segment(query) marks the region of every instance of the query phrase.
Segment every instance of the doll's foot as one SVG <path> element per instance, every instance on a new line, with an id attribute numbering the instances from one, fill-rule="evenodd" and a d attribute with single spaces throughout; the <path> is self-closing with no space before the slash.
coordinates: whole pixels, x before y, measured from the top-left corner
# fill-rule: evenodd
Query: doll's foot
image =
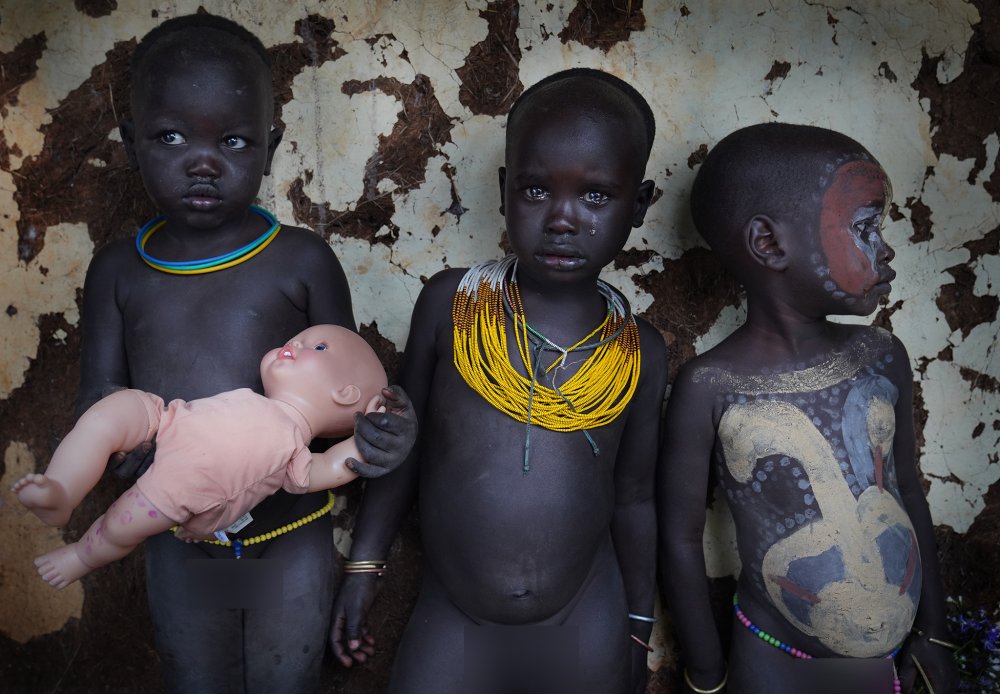
<path id="1" fill-rule="evenodd" d="M 49 526 L 58 527 L 64 526 L 69 520 L 70 512 L 67 508 L 67 504 L 64 491 L 60 485 L 42 474 L 34 473 L 24 476 L 12 485 L 12 491 L 17 495 L 19 502 Z"/>
<path id="2" fill-rule="evenodd" d="M 83 563 L 79 558 L 73 545 L 68 545 L 35 558 L 34 563 L 40 576 L 47 582 L 54 587 L 62 589 L 90 572 L 92 568 Z"/>

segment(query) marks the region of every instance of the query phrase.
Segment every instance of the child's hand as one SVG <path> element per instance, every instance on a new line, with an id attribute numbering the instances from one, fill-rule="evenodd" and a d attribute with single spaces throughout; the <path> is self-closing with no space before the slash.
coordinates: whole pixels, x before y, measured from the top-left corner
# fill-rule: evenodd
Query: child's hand
<path id="1" fill-rule="evenodd" d="M 395 469 L 406 459 L 417 437 L 417 425 L 416 416 L 409 398 L 400 386 L 393 386 L 382 390 L 384 406 L 373 412 L 355 416 L 355 442 L 365 461 L 349 459 L 345 462 L 349 469 L 361 476 L 370 478 L 379 477 Z"/>
<path id="2" fill-rule="evenodd" d="M 959 681 L 958 671 L 952 649 L 928 641 L 926 637 L 914 635 L 908 642 L 899 659 L 899 675 L 904 691 L 947 693 L 956 691 Z"/>
<path id="3" fill-rule="evenodd" d="M 133 480 L 144 474 L 152 463 L 155 455 L 156 443 L 155 437 L 150 442 L 144 443 L 130 452 L 121 452 L 114 454 L 110 460 L 113 475 L 119 479 L 128 480 Z"/>

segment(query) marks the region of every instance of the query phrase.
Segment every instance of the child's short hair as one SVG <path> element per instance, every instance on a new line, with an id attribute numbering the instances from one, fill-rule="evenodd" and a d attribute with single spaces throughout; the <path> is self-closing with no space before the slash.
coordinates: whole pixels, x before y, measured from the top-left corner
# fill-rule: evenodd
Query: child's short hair
<path id="1" fill-rule="evenodd" d="M 220 32 L 238 44 L 243 45 L 250 49 L 258 56 L 269 73 L 271 69 L 271 61 L 266 49 L 258 37 L 234 21 L 220 16 L 200 12 L 170 19 L 160 24 L 148 32 L 139 42 L 133 54 L 131 62 L 131 78 L 134 84 L 142 77 L 147 65 L 147 61 L 154 48 L 161 45 L 176 45 L 186 43 L 193 45 L 198 45 L 205 32 Z"/>
<path id="2" fill-rule="evenodd" d="M 821 199 L 823 186 L 842 163 L 857 159 L 875 161 L 871 154 L 859 143 L 844 134 L 820 127 L 782 123 L 764 123 L 739 129 L 726 136 L 711 150 L 697 173 L 691 192 L 690 208 L 695 227 L 714 250 L 725 252 L 728 241 L 755 215 L 765 215 L 794 222 L 805 228 L 817 220 L 814 214 Z"/>
<path id="3" fill-rule="evenodd" d="M 547 76 L 524 91 L 515 101 L 508 114 L 508 134 L 510 131 L 509 124 L 513 121 L 517 113 L 538 91 L 555 83 L 570 79 L 590 79 L 600 82 L 613 88 L 623 94 L 639 113 L 643 123 L 644 143 L 644 153 L 647 160 L 650 154 L 655 135 L 655 117 L 651 108 L 643 96 L 629 83 L 609 73 L 589 68 L 570 68 Z"/>

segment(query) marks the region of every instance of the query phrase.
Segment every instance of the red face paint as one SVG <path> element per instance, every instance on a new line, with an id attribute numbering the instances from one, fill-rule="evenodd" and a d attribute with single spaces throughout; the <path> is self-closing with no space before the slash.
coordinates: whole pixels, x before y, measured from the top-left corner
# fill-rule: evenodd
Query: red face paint
<path id="1" fill-rule="evenodd" d="M 874 291 L 876 295 L 888 293 L 894 274 L 887 264 L 895 254 L 882 238 L 881 228 L 885 212 L 890 200 L 889 183 L 884 171 L 876 164 L 869 161 L 855 160 L 844 164 L 835 171 L 832 181 L 822 197 L 820 221 L 820 236 L 823 253 L 829 266 L 830 276 L 839 291 L 851 296 L 863 297 Z"/>

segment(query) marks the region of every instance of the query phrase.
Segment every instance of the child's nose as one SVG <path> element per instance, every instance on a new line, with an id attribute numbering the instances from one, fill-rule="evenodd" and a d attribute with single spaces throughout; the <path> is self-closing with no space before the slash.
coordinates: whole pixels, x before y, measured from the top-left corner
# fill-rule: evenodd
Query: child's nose
<path id="1" fill-rule="evenodd" d="M 568 234 L 577 232 L 577 221 L 574 206 L 574 200 L 554 200 L 551 207 L 551 211 L 546 224 L 546 230 L 551 233 L 558 234 Z"/>
<path id="2" fill-rule="evenodd" d="M 881 235 L 879 235 L 879 245 L 877 251 L 877 259 L 886 263 L 890 262 L 894 259 L 895 255 L 894 249 L 889 245 Z"/>
<path id="3" fill-rule="evenodd" d="M 191 157 L 188 166 L 188 171 L 189 175 L 215 178 L 219 176 L 220 172 L 220 166 L 217 156 L 206 148 L 198 148 L 191 151 Z"/>

